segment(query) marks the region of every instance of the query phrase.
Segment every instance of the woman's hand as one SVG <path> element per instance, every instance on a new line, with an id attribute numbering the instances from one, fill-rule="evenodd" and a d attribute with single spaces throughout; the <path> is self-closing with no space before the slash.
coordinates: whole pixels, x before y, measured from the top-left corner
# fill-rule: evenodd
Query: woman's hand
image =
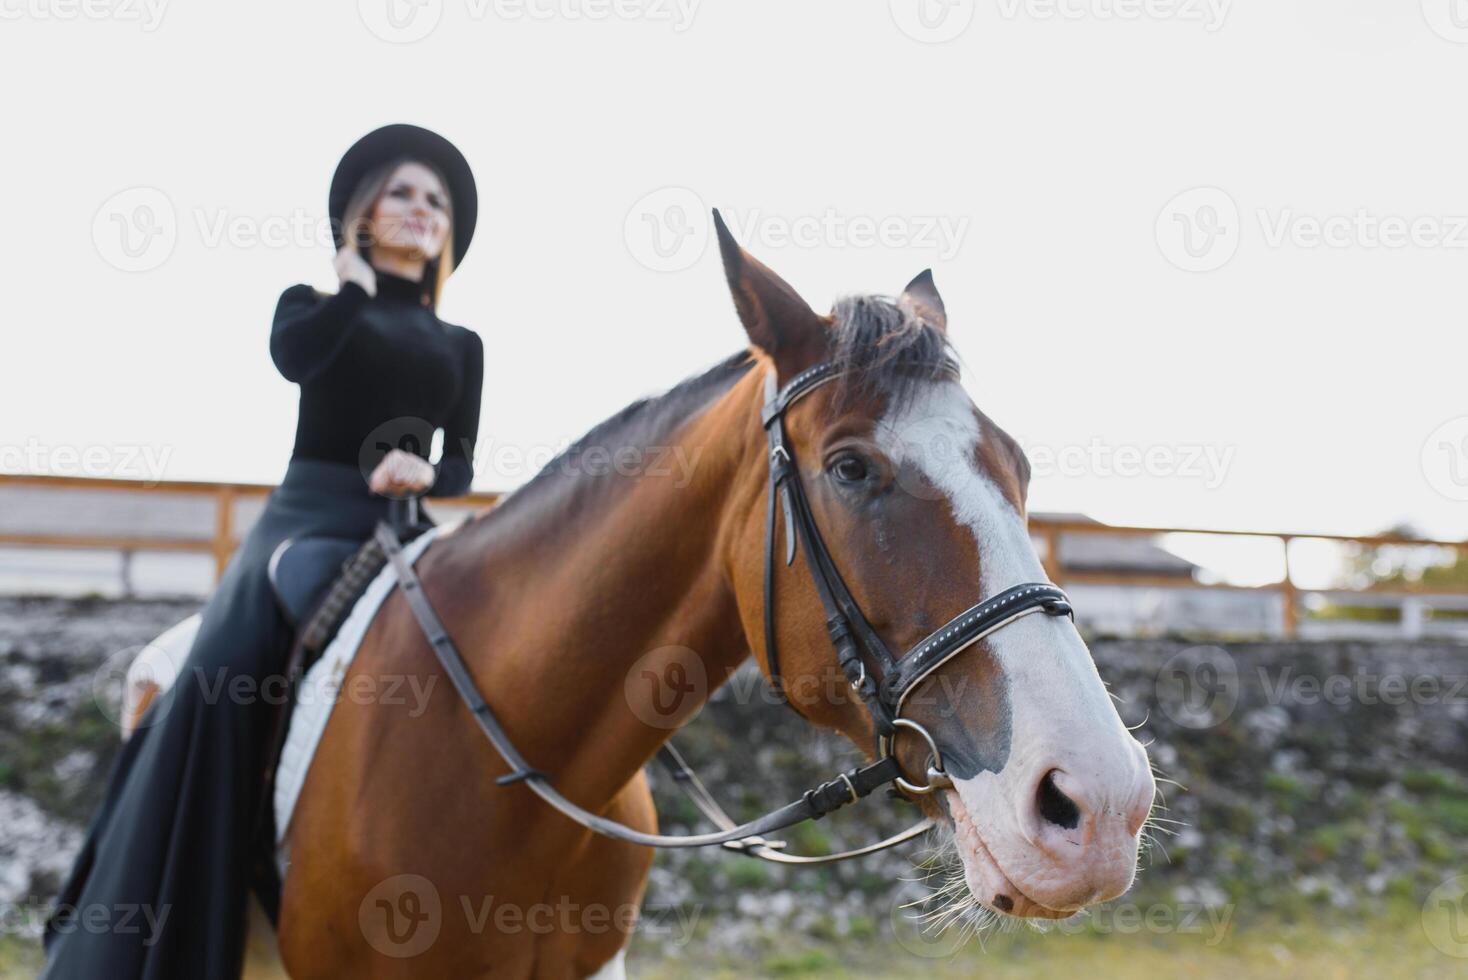
<path id="1" fill-rule="evenodd" d="M 374 470 L 369 479 L 369 489 L 376 494 L 397 498 L 417 495 L 432 485 L 437 476 L 433 465 L 419 456 L 400 449 L 391 449 Z"/>
<path id="2" fill-rule="evenodd" d="M 354 243 L 348 242 L 336 254 L 334 261 L 335 270 L 342 286 L 349 282 L 356 282 L 370 296 L 375 296 L 376 286 L 375 270 L 360 254 Z"/>

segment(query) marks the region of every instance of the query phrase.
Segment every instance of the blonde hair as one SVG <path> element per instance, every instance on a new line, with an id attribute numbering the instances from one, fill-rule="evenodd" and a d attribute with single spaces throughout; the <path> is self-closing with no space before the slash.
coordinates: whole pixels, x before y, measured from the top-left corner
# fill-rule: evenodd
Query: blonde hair
<path id="1" fill-rule="evenodd" d="M 423 280 L 425 296 L 431 306 L 436 308 L 445 283 L 453 272 L 455 260 L 453 248 L 453 202 L 448 182 L 439 168 L 425 160 L 409 156 L 403 156 L 388 161 L 365 173 L 353 191 L 344 210 L 341 235 L 345 241 L 354 242 L 365 258 L 370 260 L 372 215 L 392 176 L 401 165 L 411 162 L 424 166 L 434 174 L 443 189 L 449 220 L 449 226 L 444 245 L 439 255 L 426 263 Z"/>

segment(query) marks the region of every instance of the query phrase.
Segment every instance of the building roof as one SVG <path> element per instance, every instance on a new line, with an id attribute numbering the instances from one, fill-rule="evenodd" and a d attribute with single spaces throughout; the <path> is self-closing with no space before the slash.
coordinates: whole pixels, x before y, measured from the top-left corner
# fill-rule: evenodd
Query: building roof
<path id="1" fill-rule="evenodd" d="M 1187 579 L 1192 578 L 1198 566 L 1156 544 L 1154 538 L 1139 535 L 1063 533 L 1060 537 L 1059 548 L 1064 568 L 1072 571 L 1099 572 L 1120 575 L 1168 576 Z M 1036 512 L 1031 514 L 1032 520 L 1047 520 L 1089 524 L 1104 528 L 1103 523 L 1083 514 Z"/>

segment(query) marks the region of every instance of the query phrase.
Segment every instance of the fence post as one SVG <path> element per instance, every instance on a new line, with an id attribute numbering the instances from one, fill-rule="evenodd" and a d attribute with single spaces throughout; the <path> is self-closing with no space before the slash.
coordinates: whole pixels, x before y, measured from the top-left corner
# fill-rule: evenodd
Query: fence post
<path id="1" fill-rule="evenodd" d="M 1053 584 L 1061 586 L 1063 577 L 1063 567 L 1060 554 L 1059 532 L 1053 527 L 1047 526 L 1042 534 L 1046 544 L 1046 551 L 1044 566 Z"/>
<path id="2" fill-rule="evenodd" d="M 1421 597 L 1415 596 L 1408 596 L 1403 599 L 1401 610 L 1401 627 L 1404 638 L 1411 639 L 1420 639 L 1425 631 L 1427 605 Z"/>
<path id="3" fill-rule="evenodd" d="M 120 553 L 119 575 L 122 595 L 127 598 L 135 597 L 135 589 L 133 577 L 133 568 L 135 553 L 132 549 L 123 549 Z"/>
<path id="4" fill-rule="evenodd" d="M 1283 547 L 1284 569 L 1281 589 L 1284 605 L 1283 625 L 1285 638 L 1291 640 L 1296 639 L 1298 630 L 1297 590 L 1293 582 L 1290 557 L 1291 536 L 1281 534 L 1280 539 Z"/>
<path id="5" fill-rule="evenodd" d="M 215 584 L 221 578 L 232 554 L 234 545 L 232 528 L 235 491 L 233 487 L 228 485 L 219 487 L 216 502 L 216 527 L 212 550 L 215 558 Z"/>

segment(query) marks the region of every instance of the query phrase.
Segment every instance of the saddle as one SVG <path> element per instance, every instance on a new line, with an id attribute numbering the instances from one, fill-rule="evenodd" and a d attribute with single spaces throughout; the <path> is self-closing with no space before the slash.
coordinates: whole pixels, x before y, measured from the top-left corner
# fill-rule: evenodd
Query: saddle
<path id="1" fill-rule="evenodd" d="M 268 565 L 268 577 L 278 608 L 296 633 L 295 646 L 311 660 L 325 648 L 358 597 L 386 563 L 386 556 L 376 539 L 359 540 L 319 536 L 289 538 L 281 542 L 272 555 Z"/>
<path id="2" fill-rule="evenodd" d="M 288 730 L 291 712 L 300 680 L 326 649 L 361 596 L 389 561 L 382 544 L 375 536 L 363 541 L 324 536 L 285 539 L 273 552 L 267 566 L 268 578 L 277 606 L 295 633 L 285 671 L 289 694 L 275 710 L 264 764 L 262 801 L 256 817 L 255 852 L 255 891 L 273 926 L 277 925 L 281 883 L 274 859 L 275 835 L 272 805 L 275 775 Z M 429 518 L 405 521 L 395 507 L 393 523 L 400 543 L 406 544 L 436 524 Z"/>

